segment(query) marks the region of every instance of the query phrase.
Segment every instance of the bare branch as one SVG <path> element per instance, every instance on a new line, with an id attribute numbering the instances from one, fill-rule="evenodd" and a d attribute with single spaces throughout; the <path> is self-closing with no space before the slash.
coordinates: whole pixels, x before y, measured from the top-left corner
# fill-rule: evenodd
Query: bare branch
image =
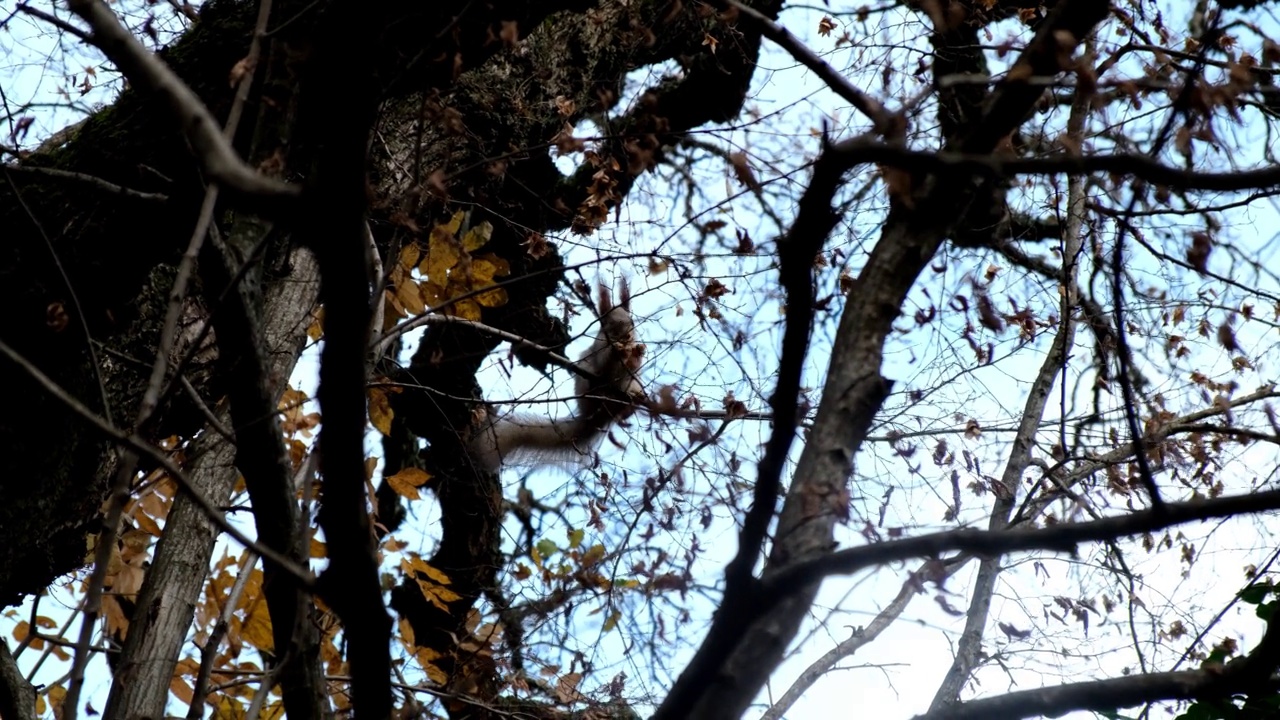
<path id="1" fill-rule="evenodd" d="M 838 72 L 797 39 L 785 28 L 779 25 L 763 13 L 737 0 L 721 0 L 723 4 L 733 8 L 739 13 L 759 25 L 763 35 L 773 41 L 789 53 L 796 60 L 811 70 L 835 93 L 846 100 L 872 121 L 872 128 L 875 133 L 890 139 L 895 135 L 900 135 L 905 128 L 904 121 L 890 113 L 880 102 L 853 86 L 845 76 Z"/>
<path id="2" fill-rule="evenodd" d="M 915 557 L 930 557 L 953 551 L 964 551 L 984 555 L 1000 555 L 1029 550 L 1045 550 L 1074 553 L 1080 543 L 1108 541 L 1197 521 L 1280 510 L 1280 489 L 1256 493 L 1166 504 L 1162 511 L 1148 510 L 1086 522 L 1063 524 L 1041 529 L 1012 530 L 995 532 L 961 529 L 838 551 L 829 556 L 800 563 L 765 580 L 756 604 L 760 613 L 796 588 L 830 575 L 853 573 L 874 566 Z"/>

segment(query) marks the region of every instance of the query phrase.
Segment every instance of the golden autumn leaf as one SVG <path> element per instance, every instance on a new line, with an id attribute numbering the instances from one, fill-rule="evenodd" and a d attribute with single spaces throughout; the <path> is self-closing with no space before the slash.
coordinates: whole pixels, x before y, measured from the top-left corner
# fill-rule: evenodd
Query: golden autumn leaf
<path id="1" fill-rule="evenodd" d="M 410 648 L 415 647 L 415 636 L 411 625 L 408 620 L 402 617 L 398 622 L 398 627 L 402 643 L 405 647 Z"/>
<path id="2" fill-rule="evenodd" d="M 493 225 L 487 221 L 483 221 L 478 224 L 467 231 L 462 241 L 463 249 L 469 252 L 476 250 L 488 243 L 491 238 L 493 230 Z"/>
<path id="3" fill-rule="evenodd" d="M 245 716 L 245 709 L 242 704 L 229 695 L 223 695 L 220 699 L 211 716 L 215 720 L 242 720 Z"/>
<path id="4" fill-rule="evenodd" d="M 417 553 L 410 553 L 406 558 L 402 558 L 401 563 L 401 569 L 405 572 L 419 572 L 438 583 L 445 585 L 450 585 L 452 581 L 447 574 L 434 567 L 421 558 Z"/>
<path id="5" fill-rule="evenodd" d="M 428 252 L 427 257 L 419 267 L 419 271 L 430 281 L 442 285 L 446 284 L 449 271 L 457 265 L 462 258 L 463 252 L 456 239 L 450 236 L 438 236 L 433 235 Z"/>
<path id="6" fill-rule="evenodd" d="M 64 703 L 66 695 L 66 688 L 60 684 L 49 688 L 46 694 L 50 705 L 51 705 L 56 717 L 60 717 L 62 713 L 62 707 Z"/>
<path id="7" fill-rule="evenodd" d="M 409 270 L 418 264 L 420 257 L 420 250 L 416 243 L 410 243 L 401 250 L 399 257 L 399 267 Z"/>
<path id="8" fill-rule="evenodd" d="M 455 212 L 448 223 L 443 224 L 436 226 L 435 230 L 439 230 L 450 235 L 455 235 L 459 230 L 466 215 L 464 211 L 459 210 Z"/>
<path id="9" fill-rule="evenodd" d="M 310 340 L 315 341 L 319 340 L 322 335 L 323 329 L 323 319 L 324 317 L 323 308 L 317 308 L 307 329 L 307 334 Z"/>
<path id="10" fill-rule="evenodd" d="M 422 299 L 422 294 L 417 283 L 408 279 L 406 279 L 396 286 L 396 297 L 408 313 L 415 315 L 422 314 L 426 308 Z"/>
<path id="11" fill-rule="evenodd" d="M 394 415 L 387 393 L 381 388 L 369 388 L 368 395 L 369 417 L 371 424 L 384 435 L 391 435 L 391 425 Z"/>
<path id="12" fill-rule="evenodd" d="M 139 513 L 134 516 L 134 520 L 140 529 L 152 536 L 158 538 L 162 535 L 162 530 L 156 521 L 148 515 L 144 513 Z"/>
<path id="13" fill-rule="evenodd" d="M 601 630 L 606 633 L 607 633 L 613 630 L 617 625 L 621 618 L 621 613 L 618 611 L 613 611 L 606 619 Z"/>
<path id="14" fill-rule="evenodd" d="M 169 507 L 171 503 L 171 498 L 160 493 L 156 492 L 150 492 L 143 496 L 140 500 L 141 507 L 147 514 L 156 519 L 163 519 L 167 516 Z"/>
<path id="15" fill-rule="evenodd" d="M 323 558 L 327 557 L 327 550 L 325 544 L 313 536 L 312 536 L 309 543 L 309 557 L 315 559 Z"/>
<path id="16" fill-rule="evenodd" d="M 576 702 L 587 699 L 576 689 L 583 679 L 583 674 L 575 672 L 566 674 L 558 678 L 555 690 L 556 695 L 559 700 L 565 703 Z"/>
<path id="17" fill-rule="evenodd" d="M 485 258 L 474 258 L 471 264 L 471 279 L 474 285 L 482 286 L 486 284 L 492 284 L 494 280 L 498 268 L 496 264 Z"/>
<path id="18" fill-rule="evenodd" d="M 179 674 L 175 673 L 171 679 L 169 688 L 170 692 L 182 702 L 189 705 L 193 702 L 194 696 L 194 691 L 191 685 Z"/>
<path id="19" fill-rule="evenodd" d="M 589 567 L 595 565 L 605 558 L 607 553 L 605 547 L 601 544 L 597 544 L 590 547 L 586 553 L 584 553 L 581 561 L 582 567 Z"/>
<path id="20" fill-rule="evenodd" d="M 388 289 L 384 291 L 384 313 L 387 319 L 386 321 L 394 325 L 395 319 L 407 317 L 407 313 L 393 291 Z"/>
<path id="21" fill-rule="evenodd" d="M 104 594 L 101 602 L 102 614 L 106 616 L 108 632 L 123 639 L 127 637 L 129 622 L 118 602 L 116 596 Z"/>
<path id="22" fill-rule="evenodd" d="M 446 574 L 430 565 L 415 554 L 401 560 L 401 569 L 411 575 L 417 583 L 424 598 L 443 611 L 448 611 L 447 604 L 463 599 L 460 595 L 444 586 L 451 584 L 451 580 Z"/>
<path id="23" fill-rule="evenodd" d="M 265 652 L 274 652 L 274 642 L 271 622 L 265 600 L 259 596 L 259 601 L 253 604 L 241 627 L 241 637 L 254 647 Z"/>
<path id="24" fill-rule="evenodd" d="M 475 296 L 475 302 L 480 306 L 492 308 L 504 305 L 508 302 L 508 296 L 505 289 L 498 288 L 493 290 L 487 291 L 480 293 Z"/>
<path id="25" fill-rule="evenodd" d="M 446 684 L 449 678 L 439 667 L 435 665 L 435 661 L 443 657 L 440 653 L 430 648 L 419 648 L 415 655 L 420 665 L 431 681 L 440 685 Z"/>
<path id="26" fill-rule="evenodd" d="M 467 299 L 457 301 L 454 305 L 452 314 L 464 319 L 476 322 L 481 321 L 481 311 L 480 306 L 475 300 Z"/>
<path id="27" fill-rule="evenodd" d="M 410 467 L 402 470 L 387 478 L 387 481 L 394 491 L 398 494 L 409 499 L 416 500 L 420 499 L 418 489 L 431 479 L 431 475 L 420 469 Z"/>
<path id="28" fill-rule="evenodd" d="M 430 306 L 434 308 L 446 302 L 448 298 L 444 287 L 438 284 L 431 282 L 426 282 L 421 284 L 420 288 L 425 301 Z"/>

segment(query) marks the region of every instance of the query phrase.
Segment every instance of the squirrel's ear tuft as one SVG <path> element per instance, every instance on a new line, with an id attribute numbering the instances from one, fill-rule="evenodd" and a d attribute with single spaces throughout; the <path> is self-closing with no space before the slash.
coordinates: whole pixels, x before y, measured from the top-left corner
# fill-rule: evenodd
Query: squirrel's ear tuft
<path id="1" fill-rule="evenodd" d="M 601 316 L 607 315 L 613 307 L 610 289 L 602 283 L 598 283 L 598 309 Z"/>
<path id="2" fill-rule="evenodd" d="M 620 280 L 619 307 L 629 311 L 629 305 L 630 295 L 629 286 L 625 278 Z"/>

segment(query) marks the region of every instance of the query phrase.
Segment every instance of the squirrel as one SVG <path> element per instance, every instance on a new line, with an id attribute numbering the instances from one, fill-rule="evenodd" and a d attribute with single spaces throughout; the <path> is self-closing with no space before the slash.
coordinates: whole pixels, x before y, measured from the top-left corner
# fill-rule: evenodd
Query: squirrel
<path id="1" fill-rule="evenodd" d="M 553 419 L 515 415 L 497 418 L 491 411 L 483 410 L 484 417 L 469 441 L 470 454 L 486 471 L 497 472 L 503 464 L 553 465 L 571 462 L 590 453 L 612 425 L 631 416 L 645 395 L 638 374 L 645 346 L 636 341 L 635 324 L 629 305 L 629 287 L 623 281 L 616 305 L 607 286 L 599 285 L 599 331 L 591 345 L 578 359 L 578 367 L 591 376 L 579 374 L 575 377 L 576 413 L 568 418 Z"/>

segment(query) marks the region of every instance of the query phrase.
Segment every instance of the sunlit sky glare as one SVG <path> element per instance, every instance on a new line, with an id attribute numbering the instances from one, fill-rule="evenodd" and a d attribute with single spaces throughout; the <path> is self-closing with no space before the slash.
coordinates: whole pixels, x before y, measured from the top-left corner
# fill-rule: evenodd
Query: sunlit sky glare
<path id="1" fill-rule="evenodd" d="M 690 283 L 678 283 L 673 271 L 651 274 L 646 260 L 610 260 L 622 252 L 673 250 L 693 243 L 696 233 L 684 223 L 686 207 L 749 231 L 757 244 L 768 243 L 795 217 L 793 205 L 772 206 L 782 228 L 747 199 L 722 204 L 743 191 L 726 168 L 712 161 L 695 168 L 697 194 L 693 198 L 660 173 L 643 177 L 614 221 L 592 238 L 555 237 L 570 265 L 605 256 L 599 266 L 583 270 L 585 280 L 629 278 L 641 338 L 650 348 L 643 376 L 650 391 L 669 383 L 715 410 L 728 391 L 754 410 L 765 410 L 777 361 L 778 332 L 783 318 L 769 256 L 747 259 L 710 253 Z M 1226 605 L 1245 582 L 1244 565 L 1265 563 L 1277 525 L 1270 518 L 1244 518 L 1211 535 L 1216 525 L 1184 526 L 1172 532 L 1194 542 L 1199 558 L 1188 567 L 1175 551 L 1148 554 L 1134 543 L 1124 543 L 1134 580 L 1123 599 L 1093 547 L 1077 558 L 1012 555 L 998 587 L 985 648 L 1018 656 L 1021 667 L 985 667 L 965 694 L 989 695 L 1139 669 L 1170 669 L 1177 642 L 1139 660 L 1124 611 L 1094 616 L 1086 638 L 1074 624 L 1049 617 L 1056 597 L 1079 598 L 1081 585 L 1127 602 L 1147 652 L 1158 631 L 1174 619 L 1198 623 Z M 996 361 L 979 368 L 958 333 L 959 315 L 942 319 L 946 331 L 905 336 L 889 347 L 882 372 L 903 388 L 936 388 L 923 407 L 890 400 L 882 424 L 872 431 L 962 428 L 971 417 L 989 431 L 977 440 L 950 434 L 948 444 L 975 454 L 983 475 L 999 476 L 1008 447 L 990 439 L 1018 422 L 1024 393 L 1052 336 L 1044 331 L 1027 353 L 1010 334 L 995 338 Z M 854 696 L 860 711 L 891 720 L 926 711 L 965 621 L 944 607 L 965 608 L 974 568 L 969 566 L 940 589 L 930 586 L 880 638 L 819 681 L 786 717 L 840 717 Z M 802 165 L 816 155 L 822 128 L 837 140 L 865 132 L 868 124 L 777 47 L 766 41 L 750 109 L 768 120 L 708 132 L 703 139 L 749 153 L 762 180 L 772 180 L 795 200 L 808 178 Z M 35 121 L 25 137 L 10 138 L 26 149 L 113 97 L 114 85 L 97 85 L 80 97 L 76 89 L 92 67 L 92 83 L 115 77 L 109 66 L 77 44 L 19 17 L 0 36 L 0 51 L 11 59 L 0 82 L 10 104 L 28 104 Z M 871 443 L 857 459 L 852 520 L 839 537 L 842 548 L 862 544 L 864 525 L 916 534 L 950 527 L 942 520 L 952 493 L 928 462 L 929 439 L 909 464 L 926 468 L 913 478 L 888 443 Z M 914 562 L 827 582 L 791 656 L 759 702 L 778 698 L 802 669 L 875 615 L 898 593 Z M 919 21 L 903 11 L 881 12 L 850 32 L 873 40 L 856 49 L 815 32 L 823 10 L 806 6 L 783 13 L 785 25 L 865 90 L 878 95 L 886 56 L 907 73 L 929 49 Z M 686 664 L 714 608 L 714 596 L 691 594 L 694 622 L 677 627 L 674 608 L 655 604 L 682 641 L 656 669 L 642 653 L 626 659 L 624 648 L 646 629 L 623 623 L 612 633 L 599 633 L 600 616 L 583 616 L 581 632 L 602 666 L 627 671 L 632 687 L 657 692 Z M 640 421 L 634 424 L 624 452 L 606 442 L 602 468 L 637 480 L 671 465 L 690 446 L 681 423 Z M 763 422 L 734 423 L 704 466 L 692 466 L 661 503 L 676 503 L 724 492 L 721 461 L 733 452 L 745 459 L 744 481 L 755 476 L 750 463 L 770 429 Z M 561 370 L 548 377 L 507 363 L 504 345 L 479 379 L 490 401 L 571 396 L 572 380 Z M 865 249 L 877 240 L 884 203 L 882 194 L 839 227 L 826 247 L 843 253 L 819 278 L 827 294 L 833 293 L 841 261 L 856 275 Z M 696 539 L 703 552 L 694 568 L 695 583 L 712 588 L 736 549 L 736 521 L 723 506 Z M 1223 215 L 1231 239 L 1265 257 L 1275 257 L 1276 208 L 1269 198 Z M 1190 274 L 1177 277 L 1135 250 L 1133 272 L 1172 292 L 1234 308 L 1247 298 Z M 1233 376 L 1229 354 L 1210 346 L 1171 368 L 1147 368 L 1156 387 L 1170 389 L 1177 404 L 1199 403 L 1181 387 L 1193 367 L 1223 380 Z M 595 489 L 592 471 L 505 472 L 509 496 L 523 482 L 538 498 L 555 499 Z M 1271 140 L 1258 122 L 1230 128 L 1231 157 L 1204 147 L 1207 168 L 1248 167 L 1264 161 Z M 1238 325 L 1240 344 L 1257 359 L 1256 370 L 1240 379 L 1245 392 L 1275 377 L 1272 329 Z M 815 332 L 805 382 L 817 402 L 840 303 L 833 302 Z M 692 311 L 697 282 L 715 277 L 729 285 L 724 325 L 699 323 Z M 1234 475 L 1234 488 L 1272 482 L 1273 453 L 1249 450 L 1221 472 Z M 435 503 L 416 503 L 402 536 L 413 550 L 429 555 L 435 543 Z M 1261 626 L 1248 607 L 1236 607 L 1205 640 L 1207 644 L 1236 633 L 1248 649 Z M 944 284 L 954 290 L 969 276 L 981 277 L 993 257 L 952 255 Z M 993 297 L 1027 295 L 1025 274 L 1006 266 L 993 283 Z M 966 492 L 960 520 L 981 527 L 990 499 Z M 1153 128 L 1165 118 L 1154 105 L 1115 110 L 1110 122 L 1146 117 Z M 317 357 L 313 348 L 299 365 L 293 384 L 313 393 Z M 108 684 L 104 665 L 97 664 L 85 697 L 103 708 Z M 572 327 L 582 338 L 569 348 L 573 358 L 589 343 L 591 314 L 582 312 Z M 1035 633 L 1031 642 L 1005 638 L 995 629 L 996 619 Z M 571 407 L 541 403 L 516 410 L 564 416 Z M 631 87 L 639 91 L 662 74 L 649 68 L 633 74 Z M 1074 353 L 1077 371 L 1093 350 L 1082 330 Z M 915 292 L 905 314 L 946 299 Z M 695 541 L 687 534 L 662 536 L 676 555 Z M 1027 196 L 1046 212 L 1062 205 L 1040 190 Z M 51 660 L 37 678 L 50 683 L 66 670 Z M 1068 412 L 1085 399 L 1087 387 L 1069 386 Z M 545 536 L 562 543 L 569 527 L 546 526 Z M 859 192 L 871 175 L 854 174 L 847 193 Z M 28 607 L 0 621 L 6 634 Z M 1040 309 L 1057 290 L 1041 282 Z M 375 430 L 366 439 L 370 454 L 381 454 Z M 734 333 L 750 338 L 742 351 L 732 350 Z M 1060 129 L 1065 111 L 1049 119 L 1050 135 Z M 1102 40 L 1123 42 L 1109 22 Z M 1140 73 L 1136 58 L 1115 74 Z M 1115 228 L 1100 221 L 1095 231 L 1112 238 Z M 887 91 L 891 109 L 908 93 Z M 592 136 L 600 128 L 585 122 L 578 134 Z M 879 519 L 886 486 L 896 488 Z M 920 126 L 920 143 L 928 147 L 930 127 Z M 1127 196 L 1098 199 L 1123 208 Z M 993 46 L 1013 25 L 997 26 Z M 657 435 L 676 447 L 663 455 Z M 1167 12 L 1170 28 L 1186 27 Z M 992 70 L 1005 67 L 993 52 Z M 58 592 L 46 605 L 69 597 Z M 1061 415 L 1055 405 L 1045 420 Z"/>

